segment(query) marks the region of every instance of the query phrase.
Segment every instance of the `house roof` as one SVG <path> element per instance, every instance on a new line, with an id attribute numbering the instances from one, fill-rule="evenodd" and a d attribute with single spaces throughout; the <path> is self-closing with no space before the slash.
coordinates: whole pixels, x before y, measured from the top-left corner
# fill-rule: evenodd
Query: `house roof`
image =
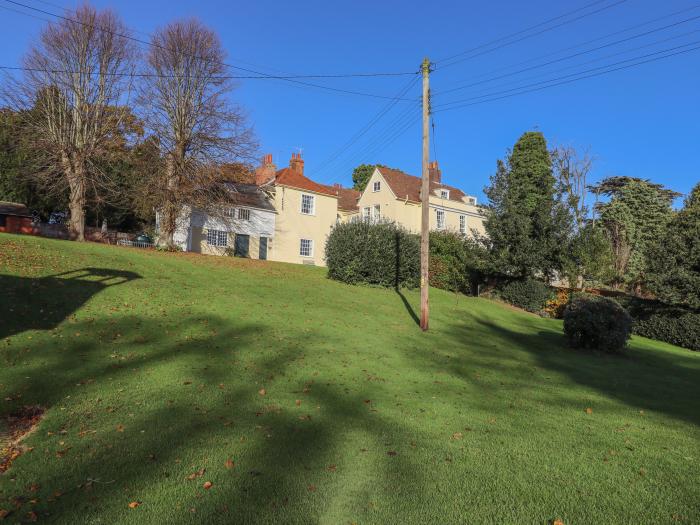
<path id="1" fill-rule="evenodd" d="M 235 206 L 239 206 L 255 208 L 271 211 L 275 211 L 274 207 L 267 197 L 264 191 L 254 184 L 238 183 L 227 182 L 223 184 L 229 190 L 228 195 L 228 199 L 231 204 Z"/>
<path id="2" fill-rule="evenodd" d="M 23 217 L 32 217 L 31 211 L 23 204 L 4 201 L 0 201 L 0 214 L 5 215 L 9 215 Z"/>
<path id="3" fill-rule="evenodd" d="M 276 185 L 280 185 L 327 195 L 334 197 L 338 197 L 337 189 L 330 186 L 319 184 L 306 177 L 294 169 L 288 167 L 277 171 L 274 183 Z"/>
<path id="4" fill-rule="evenodd" d="M 399 170 L 382 167 L 377 167 L 394 194 L 396 195 L 397 199 L 404 200 L 406 199 L 413 202 L 420 203 L 421 178 L 407 174 Z M 447 200 L 464 203 L 463 198 L 467 196 L 463 191 L 455 187 L 440 183 L 430 180 L 430 192 L 433 193 L 437 190 L 444 189 L 449 191 L 449 196 Z"/>
<path id="5" fill-rule="evenodd" d="M 359 209 L 357 202 L 361 194 L 359 191 L 353 189 L 343 188 L 336 188 L 339 197 L 338 208 L 343 211 L 358 211 Z"/>

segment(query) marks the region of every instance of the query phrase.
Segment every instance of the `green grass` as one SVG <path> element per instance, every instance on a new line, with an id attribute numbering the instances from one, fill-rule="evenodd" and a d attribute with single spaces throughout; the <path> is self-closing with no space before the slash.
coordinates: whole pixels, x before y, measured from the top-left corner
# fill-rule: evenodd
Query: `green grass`
<path id="1" fill-rule="evenodd" d="M 635 337 L 626 356 L 590 355 L 566 349 L 559 321 L 543 319 L 488 301 L 431 290 L 431 330 L 423 335 L 414 322 L 418 293 L 341 285 L 326 278 L 324 269 L 225 258 L 169 254 L 0 234 L 0 400 L 0 416 L 34 403 L 47 407 L 45 418 L 23 444 L 34 449 L 22 455 L 0 479 L 0 508 L 13 512 L 5 519 L 19 522 L 33 510 L 41 521 L 68 523 L 361 523 L 546 523 L 559 517 L 567 524 L 700 522 L 700 354 Z M 204 467 L 204 476 L 186 479 Z"/>

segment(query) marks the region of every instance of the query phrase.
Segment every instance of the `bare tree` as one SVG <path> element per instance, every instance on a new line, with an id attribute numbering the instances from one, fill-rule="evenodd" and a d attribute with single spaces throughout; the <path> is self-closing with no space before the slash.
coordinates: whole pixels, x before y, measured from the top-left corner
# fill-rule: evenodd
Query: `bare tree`
<path id="1" fill-rule="evenodd" d="M 47 25 L 41 32 L 38 42 L 30 48 L 23 61 L 24 73 L 22 79 L 10 79 L 3 94 L 10 105 L 22 112 L 27 133 L 32 137 L 32 149 L 39 154 L 34 174 L 50 189 L 68 189 L 70 214 L 69 228 L 78 240 L 84 240 L 85 210 L 88 191 L 99 196 L 108 185 L 99 162 L 107 157 L 114 141 L 123 137 L 124 120 L 130 112 L 124 103 L 129 91 L 137 50 L 129 39 L 127 29 L 115 13 L 108 11 L 98 11 L 87 4 L 67 14 L 61 21 Z"/>
<path id="2" fill-rule="evenodd" d="M 198 21 L 192 19 L 174 22 L 160 29 L 153 35 L 141 92 L 139 98 L 146 124 L 159 143 L 164 160 L 163 167 L 151 181 L 151 189 L 147 192 L 159 214 L 160 243 L 172 247 L 178 218 L 185 207 L 212 207 L 220 196 L 221 187 L 218 183 L 221 172 L 218 167 L 227 162 L 238 162 L 251 159 L 255 146 L 251 131 L 246 125 L 242 109 L 230 103 L 227 96 L 234 86 L 226 77 L 228 68 L 224 63 L 225 55 L 217 35 Z"/>
<path id="3" fill-rule="evenodd" d="M 588 150 L 580 152 L 572 146 L 558 146 L 551 153 L 554 172 L 557 179 L 561 198 L 568 207 L 573 217 L 576 231 L 580 231 L 585 222 L 588 212 L 588 208 L 586 204 L 587 187 L 586 182 L 594 161 Z"/>

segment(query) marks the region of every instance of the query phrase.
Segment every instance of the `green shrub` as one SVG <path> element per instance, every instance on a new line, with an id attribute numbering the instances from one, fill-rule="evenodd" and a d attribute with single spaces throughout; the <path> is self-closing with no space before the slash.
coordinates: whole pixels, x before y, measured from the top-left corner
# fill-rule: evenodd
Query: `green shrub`
<path id="1" fill-rule="evenodd" d="M 513 305 L 531 312 L 538 312 L 543 311 L 547 302 L 556 296 L 554 290 L 543 282 L 533 279 L 526 279 L 508 282 L 498 290 L 498 295 L 505 301 Z"/>
<path id="2" fill-rule="evenodd" d="M 589 296 L 578 296 L 571 301 L 564 312 L 564 332 L 571 347 L 576 348 L 595 349 L 610 353 L 620 352 L 624 349 L 632 331 L 632 318 L 622 306 L 614 300 L 603 297 Z"/>
<path id="3" fill-rule="evenodd" d="M 472 293 L 478 283 L 482 281 L 487 258 L 487 251 L 474 240 L 466 238 L 453 232 L 433 231 L 430 235 L 430 284 L 435 287 L 455 292 Z"/>
<path id="4" fill-rule="evenodd" d="M 633 334 L 665 342 L 695 351 L 700 351 L 700 312 L 678 306 L 670 306 L 663 303 L 629 296 L 615 298 L 629 312 L 633 319 Z"/>
<path id="5" fill-rule="evenodd" d="M 411 287 L 418 287 L 420 282 L 420 246 L 419 237 L 392 223 L 371 223 L 356 221 L 338 224 L 333 229 L 327 240 L 325 250 L 329 278 L 352 284 L 362 283 L 392 287 L 406 286 Z"/>

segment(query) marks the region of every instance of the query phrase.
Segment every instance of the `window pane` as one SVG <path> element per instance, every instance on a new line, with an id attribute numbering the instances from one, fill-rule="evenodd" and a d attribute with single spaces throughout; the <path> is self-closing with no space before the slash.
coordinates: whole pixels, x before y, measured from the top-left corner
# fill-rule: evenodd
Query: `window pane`
<path id="1" fill-rule="evenodd" d="M 306 239 L 301 239 L 300 244 L 300 255 L 304 257 L 311 257 L 312 255 L 312 240 Z"/>
<path id="2" fill-rule="evenodd" d="M 313 214 L 314 196 L 310 195 L 302 195 L 301 208 L 301 214 Z"/>

